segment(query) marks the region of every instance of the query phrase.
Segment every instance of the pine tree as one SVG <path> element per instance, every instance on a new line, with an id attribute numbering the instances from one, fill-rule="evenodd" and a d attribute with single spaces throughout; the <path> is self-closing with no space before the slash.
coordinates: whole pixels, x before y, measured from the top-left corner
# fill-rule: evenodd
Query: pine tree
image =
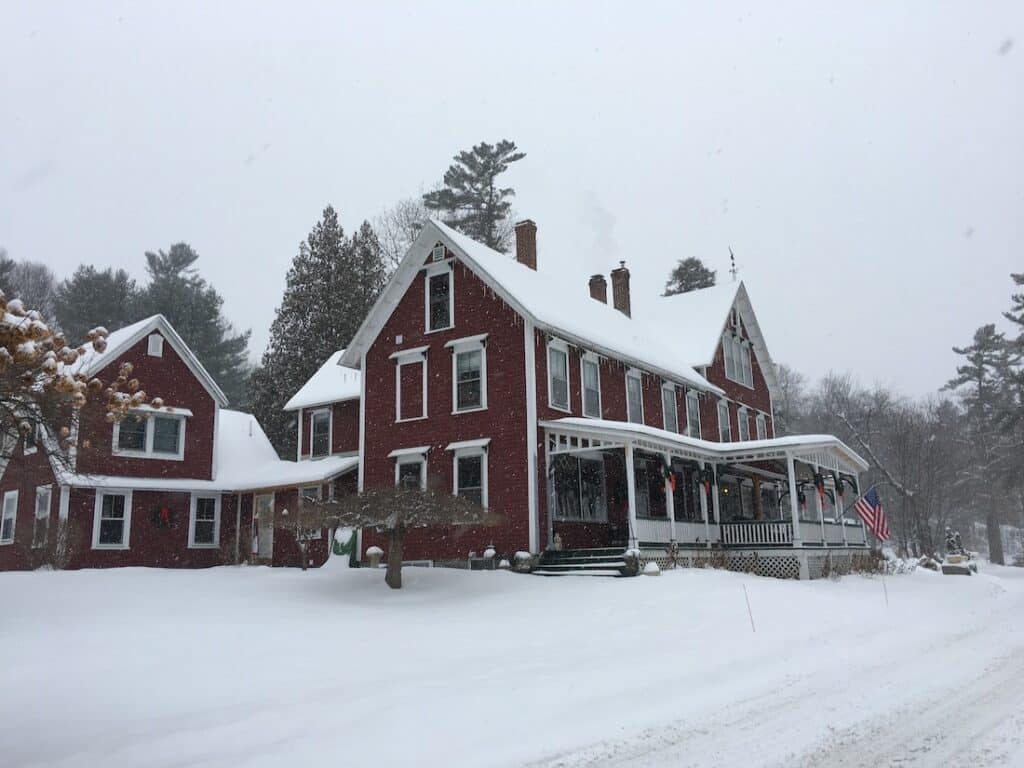
<path id="1" fill-rule="evenodd" d="M 114 330 L 141 319 L 140 292 L 136 283 L 125 270 L 108 268 L 101 271 L 90 265 L 83 265 L 78 267 L 73 274 L 58 285 L 54 297 L 54 314 L 56 322 L 71 341 L 76 342 L 83 340 L 90 329 L 98 325 Z"/>
<path id="2" fill-rule="evenodd" d="M 370 225 L 366 221 L 351 239 L 347 238 L 334 209 L 329 206 L 306 240 L 301 243 L 288 273 L 285 291 L 271 328 L 270 341 L 250 384 L 253 409 L 271 440 L 282 456 L 288 458 L 295 457 L 296 431 L 293 415 L 283 411 L 284 404 L 332 354 L 350 342 L 383 287 L 386 272 L 382 249 Z"/>
<path id="3" fill-rule="evenodd" d="M 514 141 L 503 140 L 494 145 L 483 142 L 470 149 L 459 152 L 445 173 L 442 187 L 423 195 L 424 205 L 430 210 L 440 213 L 445 223 L 459 230 L 471 238 L 499 251 L 506 251 L 510 244 L 512 229 L 508 220 L 511 209 L 510 199 L 515 193 L 512 187 L 499 188 L 495 179 L 511 165 L 525 157 L 525 153 L 518 152 Z"/>
<path id="4" fill-rule="evenodd" d="M 8 257 L 6 250 L 0 248 L 0 291 L 3 291 L 8 297 L 12 297 L 12 286 L 10 280 L 10 274 L 15 265 L 14 261 Z"/>
<path id="5" fill-rule="evenodd" d="M 248 343 L 250 332 L 237 333 L 222 312 L 223 298 L 196 272 L 195 265 L 199 255 L 186 243 L 176 243 L 168 251 L 146 252 L 147 270 L 151 279 L 140 297 L 140 317 L 159 313 L 166 317 L 224 392 L 234 408 L 244 408 L 247 402 L 249 367 L 248 358 Z"/>
<path id="6" fill-rule="evenodd" d="M 681 259 L 671 272 L 663 294 L 665 296 L 675 295 L 713 286 L 716 284 L 716 271 L 708 269 L 701 260 L 695 257 L 690 257 L 685 259 Z"/>

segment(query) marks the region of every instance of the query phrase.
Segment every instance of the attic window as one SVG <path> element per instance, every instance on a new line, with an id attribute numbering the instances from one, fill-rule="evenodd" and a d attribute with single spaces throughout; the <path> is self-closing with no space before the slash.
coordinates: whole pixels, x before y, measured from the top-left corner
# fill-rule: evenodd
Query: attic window
<path id="1" fill-rule="evenodd" d="M 159 334 L 154 333 L 148 336 L 148 355 L 155 357 L 162 357 L 164 338 Z"/>
<path id="2" fill-rule="evenodd" d="M 445 248 L 442 244 L 438 244 L 434 246 L 431 252 L 431 261 L 436 262 L 441 261 L 445 258 L 446 252 Z"/>

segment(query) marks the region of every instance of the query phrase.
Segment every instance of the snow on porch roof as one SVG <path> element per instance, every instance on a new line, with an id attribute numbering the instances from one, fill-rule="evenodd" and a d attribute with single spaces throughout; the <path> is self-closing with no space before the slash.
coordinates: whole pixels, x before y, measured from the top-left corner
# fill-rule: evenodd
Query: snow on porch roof
<path id="1" fill-rule="evenodd" d="M 290 411 L 359 398 L 361 394 L 361 371 L 341 365 L 340 361 L 345 350 L 340 350 L 331 354 L 328 358 L 306 383 L 299 389 L 285 405 L 284 410 Z"/>
<path id="2" fill-rule="evenodd" d="M 439 240 L 445 242 L 468 267 L 499 296 L 522 315 L 534 321 L 538 329 L 594 352 L 618 359 L 654 374 L 718 394 L 723 392 L 695 371 L 683 353 L 672 344 L 665 344 L 663 329 L 626 316 L 613 307 L 590 298 L 585 279 L 580 280 L 579 291 L 566 290 L 563 282 L 525 266 L 508 255 L 495 251 L 438 221 L 431 219 L 425 225 L 349 346 L 342 360 L 345 365 L 358 366 L 361 357 L 422 267 L 428 250 Z"/>
<path id="3" fill-rule="evenodd" d="M 740 441 L 723 443 L 704 440 L 638 423 L 574 417 L 539 422 L 542 429 L 578 435 L 590 434 L 600 439 L 616 441 L 633 440 L 645 440 L 662 445 L 667 449 L 680 449 L 687 453 L 714 461 L 754 460 L 785 457 L 791 455 L 799 459 L 816 454 L 828 454 L 843 462 L 839 469 L 852 473 L 866 471 L 869 467 L 867 462 L 834 435 L 796 435 L 760 440 Z"/>

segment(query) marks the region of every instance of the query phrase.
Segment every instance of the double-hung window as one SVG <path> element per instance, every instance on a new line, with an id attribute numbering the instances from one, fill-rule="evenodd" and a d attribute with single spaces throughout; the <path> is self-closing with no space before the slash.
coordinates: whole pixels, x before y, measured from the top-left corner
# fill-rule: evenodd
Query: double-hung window
<path id="1" fill-rule="evenodd" d="M 36 489 L 32 547 L 44 547 L 47 541 L 52 497 L 52 488 L 49 484 Z"/>
<path id="2" fill-rule="evenodd" d="M 634 369 L 629 369 L 626 374 L 627 418 L 629 422 L 638 423 L 643 423 L 644 419 L 643 410 L 642 376 L 641 372 Z"/>
<path id="3" fill-rule="evenodd" d="M 739 439 L 741 441 L 750 441 L 749 411 L 745 408 L 741 408 L 737 411 Z"/>
<path id="4" fill-rule="evenodd" d="M 401 449 L 392 452 L 389 457 L 395 460 L 395 485 L 399 488 L 409 490 L 426 490 L 426 454 L 428 447 Z"/>
<path id="5" fill-rule="evenodd" d="M 447 329 L 453 327 L 453 295 L 452 286 L 453 274 L 451 268 L 445 264 L 428 269 L 426 280 L 426 327 L 428 332 L 432 332 Z"/>
<path id="6" fill-rule="evenodd" d="M 2 516 L 0 519 L 0 544 L 10 544 L 14 542 L 14 538 L 18 501 L 18 490 L 13 490 L 5 493 L 3 497 Z"/>
<path id="7" fill-rule="evenodd" d="M 105 491 L 97 490 L 95 507 L 92 545 L 94 549 L 128 549 L 130 536 L 132 496 L 131 491 Z"/>
<path id="8" fill-rule="evenodd" d="M 184 459 L 184 448 L 185 415 L 158 413 L 146 414 L 132 413 L 114 424 L 114 454 L 122 456 L 178 460 Z"/>
<path id="9" fill-rule="evenodd" d="M 566 411 L 569 411 L 569 377 L 568 354 L 567 348 L 560 344 L 550 344 L 548 348 L 548 370 L 549 392 L 549 403 L 551 407 Z"/>
<path id="10" fill-rule="evenodd" d="M 475 451 L 471 452 L 455 452 L 455 493 L 473 503 L 483 507 L 487 507 L 487 457 L 485 451 Z"/>
<path id="11" fill-rule="evenodd" d="M 598 358 L 590 354 L 583 356 L 581 364 L 583 399 L 583 412 L 585 416 L 595 418 L 602 418 L 600 382 L 600 366 Z"/>
<path id="12" fill-rule="evenodd" d="M 717 405 L 719 434 L 719 442 L 729 442 L 732 438 L 731 429 L 730 410 L 727 400 L 719 400 Z"/>
<path id="13" fill-rule="evenodd" d="M 220 495 L 206 496 L 192 495 L 189 535 L 189 546 L 193 548 L 215 548 L 219 546 L 220 500 Z"/>
<path id="14" fill-rule="evenodd" d="M 723 336 L 722 343 L 725 362 L 726 377 L 730 380 L 753 388 L 751 350 L 749 342 L 743 340 L 739 337 L 730 333 Z"/>
<path id="15" fill-rule="evenodd" d="M 312 458 L 324 457 L 330 454 L 331 422 L 331 413 L 329 407 L 313 411 L 311 415 L 310 442 L 310 454 Z"/>
<path id="16" fill-rule="evenodd" d="M 448 342 L 445 346 L 451 348 L 453 371 L 453 413 L 481 410 L 487 407 L 486 376 L 486 334 Z"/>
<path id="17" fill-rule="evenodd" d="M 759 413 L 756 418 L 756 432 L 758 440 L 763 440 L 767 438 L 766 419 L 764 414 Z"/>
<path id="18" fill-rule="evenodd" d="M 677 403 L 675 386 L 667 382 L 662 385 L 662 401 L 664 429 L 668 431 L 675 432 L 679 432 Z"/>
<path id="19" fill-rule="evenodd" d="M 687 432 L 688 436 L 700 439 L 701 437 L 700 412 L 698 391 L 691 390 L 687 392 L 686 400 L 687 416 Z"/>

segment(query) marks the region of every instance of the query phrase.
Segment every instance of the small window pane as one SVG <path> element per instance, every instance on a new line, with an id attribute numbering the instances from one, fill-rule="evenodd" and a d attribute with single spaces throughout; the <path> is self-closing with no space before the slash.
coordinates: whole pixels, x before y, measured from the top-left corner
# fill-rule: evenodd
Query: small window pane
<path id="1" fill-rule="evenodd" d="M 555 517 L 563 519 L 581 519 L 581 504 L 579 467 L 577 457 L 562 454 L 552 458 L 552 473 L 553 477 L 552 488 L 554 497 Z"/>
<path id="2" fill-rule="evenodd" d="M 568 409 L 568 359 L 566 351 L 549 348 L 549 372 L 551 383 L 551 406 Z"/>
<path id="3" fill-rule="evenodd" d="M 315 412 L 312 416 L 312 455 L 315 457 L 326 456 L 330 451 L 330 415 L 328 411 Z"/>
<path id="4" fill-rule="evenodd" d="M 599 521 L 605 520 L 607 516 L 605 493 L 605 485 L 604 462 L 600 459 L 587 459 L 581 458 L 579 462 L 581 497 L 581 510 L 582 518 L 586 520 Z"/>
<path id="5" fill-rule="evenodd" d="M 118 449 L 124 451 L 145 451 L 147 421 L 139 417 L 132 415 L 128 415 L 118 424 Z"/>
<path id="6" fill-rule="evenodd" d="M 766 421 L 764 415 L 758 415 L 756 421 L 757 439 L 761 440 L 766 439 Z"/>
<path id="7" fill-rule="evenodd" d="M 153 453 L 177 454 L 179 450 L 181 419 L 156 416 L 153 419 L 153 449 Z"/>
<path id="8" fill-rule="evenodd" d="M 723 344 L 725 363 L 726 375 L 729 380 L 737 380 L 735 357 L 732 337 L 728 336 L 723 339 Z"/>
<path id="9" fill-rule="evenodd" d="M 749 423 L 749 414 L 743 410 L 738 411 L 738 417 L 739 439 L 742 441 L 748 441 L 750 438 Z"/>
<path id="10" fill-rule="evenodd" d="M 720 401 L 718 405 L 719 435 L 720 442 L 727 442 L 731 440 L 731 431 L 730 416 L 728 404 L 724 401 Z"/>
<path id="11" fill-rule="evenodd" d="M 98 539 L 99 544 L 108 545 L 120 545 L 124 543 L 125 508 L 125 497 L 121 495 L 105 494 L 102 500 L 100 527 Z"/>
<path id="12" fill-rule="evenodd" d="M 36 500 L 35 519 L 33 531 L 33 547 L 43 546 L 46 542 L 49 522 L 51 501 L 51 488 L 44 488 L 37 490 Z"/>
<path id="13" fill-rule="evenodd" d="M 627 375 L 626 379 L 627 385 L 627 399 L 628 421 L 636 423 L 643 423 L 642 384 L 639 376 Z"/>
<path id="14" fill-rule="evenodd" d="M 458 484 L 458 495 L 463 497 L 475 504 L 483 505 L 482 455 L 460 457 L 457 460 Z"/>
<path id="15" fill-rule="evenodd" d="M 461 410 L 482 407 L 482 352 L 477 350 L 467 352 L 457 353 L 456 360 L 457 389 L 456 394 L 456 410 Z"/>
<path id="16" fill-rule="evenodd" d="M 404 489 L 417 490 L 421 489 L 422 485 L 422 462 L 418 461 L 406 462 L 399 465 L 399 486 Z"/>
<path id="17" fill-rule="evenodd" d="M 584 415 L 597 418 L 601 418 L 600 395 L 600 383 L 599 366 L 597 362 L 592 360 L 584 360 L 583 367 L 584 411 Z"/>
<path id="18" fill-rule="evenodd" d="M 450 273 L 447 272 L 429 277 L 429 330 L 435 330 L 450 327 L 451 323 L 450 310 Z"/>
<path id="19" fill-rule="evenodd" d="M 197 498 L 193 536 L 195 544 L 216 544 L 216 498 Z"/>
<path id="20" fill-rule="evenodd" d="M 700 429 L 700 413 L 698 396 L 694 393 L 687 395 L 687 419 L 688 433 L 690 437 L 700 438 L 701 434 Z"/>

